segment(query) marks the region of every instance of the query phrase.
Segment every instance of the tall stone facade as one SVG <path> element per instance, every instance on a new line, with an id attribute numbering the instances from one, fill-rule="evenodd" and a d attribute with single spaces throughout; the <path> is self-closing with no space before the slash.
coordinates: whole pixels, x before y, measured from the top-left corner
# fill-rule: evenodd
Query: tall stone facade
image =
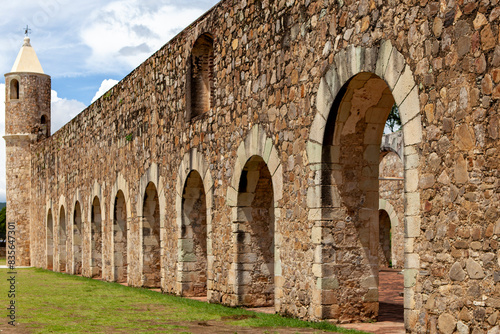
<path id="1" fill-rule="evenodd" d="M 345 322 L 377 318 L 378 308 L 379 233 L 379 164 L 383 127 L 392 106 L 397 103 L 402 118 L 404 181 L 404 236 L 405 324 L 407 332 L 482 333 L 498 331 L 500 306 L 498 242 L 500 227 L 498 166 L 500 74 L 499 15 L 498 1 L 293 1 L 223 1 L 197 20 L 54 135 L 31 146 L 31 186 L 30 208 L 31 264 L 75 273 L 80 265 L 83 276 L 101 275 L 104 280 L 126 279 L 132 286 L 160 286 L 164 292 L 190 296 L 206 292 L 209 302 L 233 305 L 274 305 L 277 312 L 307 319 L 328 319 Z"/>

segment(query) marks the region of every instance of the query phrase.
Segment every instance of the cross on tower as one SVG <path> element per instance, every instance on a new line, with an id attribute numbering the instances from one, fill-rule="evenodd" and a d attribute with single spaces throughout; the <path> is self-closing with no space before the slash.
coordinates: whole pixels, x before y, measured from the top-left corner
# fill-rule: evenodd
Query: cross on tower
<path id="1" fill-rule="evenodd" d="M 31 30 L 28 26 L 27 24 L 26 27 L 24 29 L 25 36 L 28 37 L 28 36 L 31 32 Z"/>

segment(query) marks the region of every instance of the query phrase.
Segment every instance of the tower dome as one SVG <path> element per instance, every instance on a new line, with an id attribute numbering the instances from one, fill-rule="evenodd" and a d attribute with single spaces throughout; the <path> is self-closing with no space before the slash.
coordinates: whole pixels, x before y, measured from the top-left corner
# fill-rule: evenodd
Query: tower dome
<path id="1" fill-rule="evenodd" d="M 35 73 L 44 74 L 44 72 L 36 54 L 35 50 L 31 46 L 29 37 L 25 37 L 23 45 L 19 52 L 11 71 L 11 73 Z"/>

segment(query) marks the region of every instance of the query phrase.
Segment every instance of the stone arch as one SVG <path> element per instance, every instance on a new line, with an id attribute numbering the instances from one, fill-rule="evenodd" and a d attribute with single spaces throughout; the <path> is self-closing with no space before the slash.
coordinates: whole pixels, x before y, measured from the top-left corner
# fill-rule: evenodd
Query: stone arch
<path id="1" fill-rule="evenodd" d="M 66 268 L 67 266 L 67 218 L 66 209 L 67 207 L 65 198 L 62 195 L 59 202 L 58 219 L 58 224 L 57 243 L 58 247 L 57 252 L 57 271 L 62 272 L 67 272 Z"/>
<path id="2" fill-rule="evenodd" d="M 103 187 L 96 182 L 94 182 L 88 204 L 88 230 L 87 237 L 89 248 L 87 252 L 88 256 L 88 272 L 84 271 L 84 275 L 94 278 L 94 277 L 98 278 L 102 277 L 103 271 L 103 243 L 104 227 L 106 219 L 106 210 L 103 199 Z"/>
<path id="3" fill-rule="evenodd" d="M 234 261 L 231 268 L 231 273 L 229 277 L 229 304 L 234 305 L 248 305 L 261 306 L 273 304 L 276 310 L 280 309 L 280 299 L 276 297 L 282 293 L 281 264 L 280 252 L 281 248 L 281 232 L 282 224 L 281 220 L 283 169 L 280 158 L 271 138 L 267 137 L 265 130 L 262 126 L 255 124 L 238 148 L 234 171 L 227 192 L 227 203 L 231 208 L 232 232 L 232 252 Z M 272 193 L 271 206 L 275 209 L 269 208 L 269 215 L 274 222 L 270 232 L 273 236 L 273 262 L 269 271 L 273 273 L 271 279 L 274 284 L 273 302 L 265 299 L 262 293 L 250 290 L 244 287 L 253 274 L 244 270 L 243 262 L 252 261 L 252 254 L 245 252 L 248 248 L 241 239 L 252 237 L 248 225 L 252 221 L 253 205 L 244 202 L 253 202 L 251 197 L 255 198 L 257 183 L 265 173 L 266 177 L 264 183 L 272 183 Z"/>
<path id="4" fill-rule="evenodd" d="M 176 185 L 176 204 L 178 235 L 178 254 L 177 285 L 176 290 L 179 295 L 206 295 L 209 301 L 213 293 L 206 287 L 213 285 L 208 281 L 213 279 L 208 273 L 213 272 L 212 235 L 212 212 L 214 203 L 213 194 L 213 180 L 208 164 L 201 153 L 195 148 L 184 155 L 179 168 Z M 194 236 L 192 227 L 188 227 L 186 220 L 189 220 L 189 226 L 193 217 L 189 217 L 190 213 L 199 215 L 196 220 L 200 222 L 197 227 L 200 231 Z M 204 271 L 205 281 L 199 279 L 199 271 Z M 189 248 L 191 244 L 195 245 L 192 252 Z M 186 206 L 189 206 L 189 213 L 186 212 Z M 205 238 L 205 245 L 202 243 Z M 183 217 L 186 213 L 188 217 Z M 204 257 L 203 261 L 199 258 Z"/>
<path id="5" fill-rule="evenodd" d="M 46 207 L 47 209 L 45 217 L 46 217 L 46 226 L 45 224 L 46 230 L 46 267 L 44 267 L 48 270 L 54 270 L 54 250 L 55 246 L 54 243 L 55 239 L 54 232 L 54 220 L 53 215 L 52 200 L 48 200 Z"/>
<path id="6" fill-rule="evenodd" d="M 71 217 L 72 227 L 72 231 L 71 235 L 72 239 L 72 259 L 71 274 L 82 274 L 83 258 L 83 245 L 84 235 L 83 210 L 82 203 L 83 203 L 80 192 L 77 188 L 73 201 L 74 205 Z"/>
<path id="7" fill-rule="evenodd" d="M 378 255 L 379 261 L 379 268 L 386 268 L 392 266 L 391 237 L 391 222 L 389 216 L 385 210 L 379 210 L 379 220 L 378 218 L 379 226 L 379 251 Z"/>
<path id="8" fill-rule="evenodd" d="M 128 184 L 120 172 L 110 193 L 115 195 L 110 200 L 110 211 L 112 215 L 113 222 L 112 227 L 112 251 L 113 255 L 112 260 L 112 276 L 113 280 L 122 283 L 128 282 L 130 243 L 129 244 L 130 224 L 132 216 Z"/>
<path id="9" fill-rule="evenodd" d="M 380 198 L 379 201 L 379 213 L 380 215 L 382 211 L 386 214 L 389 221 L 391 231 L 395 231 L 398 227 L 400 227 L 399 219 L 397 215 L 397 213 L 391 203 L 384 199 Z M 395 252 L 391 246 L 391 257 L 393 265 L 397 264 L 397 260 L 395 258 Z"/>
<path id="10" fill-rule="evenodd" d="M 214 79 L 214 48 L 212 35 L 208 33 L 204 33 L 199 36 L 192 48 L 188 63 L 186 83 L 186 119 L 189 120 L 210 110 L 213 106 L 215 92 Z"/>
<path id="11" fill-rule="evenodd" d="M 391 133 L 383 135 L 380 149 L 381 151 L 380 160 L 389 152 L 393 152 L 397 154 L 403 163 L 404 165 L 404 140 L 403 131 L 399 130 L 398 131 Z"/>
<path id="12" fill-rule="evenodd" d="M 335 167 L 325 174 L 325 170 L 330 168 L 325 162 L 325 154 L 323 145 L 327 136 L 334 143 L 327 152 L 328 163 L 337 164 L 342 163 L 339 143 L 341 136 L 340 131 L 350 131 L 344 110 L 335 111 L 342 102 L 343 97 L 353 85 L 362 85 L 373 76 L 382 79 L 389 89 L 394 101 L 398 106 L 401 118 L 404 138 L 405 178 L 405 245 L 412 245 L 414 239 L 420 235 L 420 195 L 417 189 L 418 180 L 419 146 L 422 140 L 422 130 L 418 92 L 418 87 L 415 83 L 413 74 L 403 55 L 388 41 L 383 41 L 379 47 L 370 48 L 350 46 L 335 55 L 333 64 L 321 79 L 316 99 L 317 112 L 311 126 L 307 149 L 309 166 L 316 174 L 314 185 L 308 188 L 308 198 L 309 216 L 314 222 L 312 233 L 312 240 L 317 249 L 315 260 L 317 287 L 320 295 L 324 296 L 335 291 L 341 283 L 334 273 L 335 263 L 325 264 L 322 256 L 331 245 L 326 244 L 323 236 L 330 234 L 332 227 L 325 222 L 334 220 L 341 225 L 349 224 L 352 217 L 338 209 L 343 205 L 345 199 L 338 191 L 337 186 L 342 183 L 342 171 L 334 171 Z M 405 270 L 405 313 L 410 312 L 414 309 L 415 278 L 418 274 L 419 255 L 408 251 L 405 255 L 407 266 Z M 318 318 L 343 317 L 333 310 L 338 310 L 334 303 L 321 298 L 314 302 L 315 313 Z M 366 288 L 366 294 L 363 298 L 366 304 L 378 301 L 376 277 L 367 277 L 361 284 Z M 364 133 L 364 140 L 373 144 L 381 135 L 381 130 L 379 125 L 374 126 Z M 373 253 L 376 243 L 370 235 L 363 232 L 360 236 L 365 241 L 364 248 L 368 253 Z M 362 158 L 379 156 L 380 142 L 367 148 L 362 154 Z M 378 199 L 370 195 L 367 200 L 373 208 L 359 214 L 368 214 L 365 218 L 374 220 L 372 212 Z M 366 117 L 373 117 L 375 124 L 384 118 L 372 110 L 371 114 Z M 335 133 L 330 133 L 327 124 L 334 124 Z M 373 317 L 368 309 L 365 315 L 353 315 L 363 317 Z M 365 171 L 371 175 L 376 171 L 371 167 Z M 325 197 L 330 202 L 331 206 L 325 206 Z M 331 178 L 326 177 L 330 172 Z"/>
<path id="13" fill-rule="evenodd" d="M 163 244 L 165 239 L 165 221 L 166 199 L 163 178 L 159 176 L 158 166 L 156 163 L 152 163 L 140 180 L 139 187 L 139 197 L 137 201 L 137 211 L 140 222 L 140 238 L 142 245 L 140 255 L 140 272 L 142 273 L 141 284 L 147 287 L 164 287 L 165 283 L 165 267 L 162 260 L 165 257 Z M 155 225 L 151 226 L 151 216 L 154 216 L 155 212 L 146 212 L 145 209 L 149 199 L 151 207 L 154 201 L 158 207 L 153 209 L 156 212 L 158 208 L 159 232 L 159 239 L 156 245 L 151 245 L 159 248 L 159 259 L 156 255 L 150 260 L 154 262 L 158 260 L 160 263 L 154 263 L 155 268 L 157 268 L 158 272 L 148 263 L 145 263 L 145 257 L 147 254 L 145 251 L 145 237 L 144 232 L 149 233 L 151 229 L 155 233 Z M 154 217 L 155 224 L 157 223 Z"/>

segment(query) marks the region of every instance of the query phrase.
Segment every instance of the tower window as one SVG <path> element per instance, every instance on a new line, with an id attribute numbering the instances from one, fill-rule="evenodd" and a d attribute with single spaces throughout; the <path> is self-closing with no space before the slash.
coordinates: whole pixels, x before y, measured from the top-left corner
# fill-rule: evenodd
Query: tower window
<path id="1" fill-rule="evenodd" d="M 44 115 L 41 116 L 41 121 L 39 122 L 43 125 L 46 124 L 47 120 L 46 121 L 46 116 Z"/>
<path id="2" fill-rule="evenodd" d="M 15 100 L 19 99 L 19 81 L 15 79 L 12 79 L 10 83 L 10 98 L 11 100 Z"/>
<path id="3" fill-rule="evenodd" d="M 214 59 L 213 38 L 208 34 L 203 34 L 195 41 L 188 64 L 187 75 L 187 90 L 186 94 L 187 120 L 191 119 L 208 111 L 213 106 L 214 92 Z"/>

